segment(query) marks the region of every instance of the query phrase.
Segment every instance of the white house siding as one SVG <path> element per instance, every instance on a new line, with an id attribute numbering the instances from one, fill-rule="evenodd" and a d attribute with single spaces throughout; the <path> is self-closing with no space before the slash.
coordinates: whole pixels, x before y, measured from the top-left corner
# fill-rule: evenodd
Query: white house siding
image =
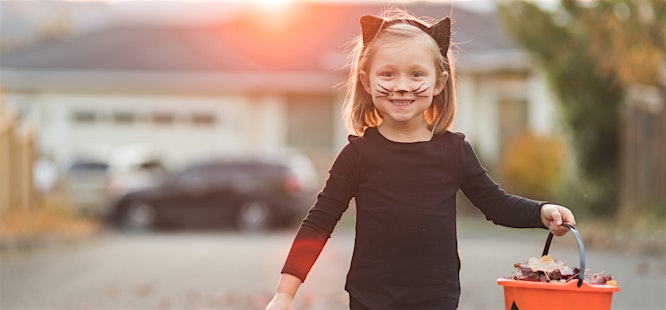
<path id="1" fill-rule="evenodd" d="M 497 81 L 495 85 L 498 97 L 497 100 L 497 112 L 496 120 L 498 128 L 495 132 L 497 139 L 499 145 L 497 151 L 500 155 L 504 151 L 504 147 L 517 135 L 529 129 L 529 112 L 532 108 L 527 95 L 527 75 L 519 73 L 517 74 L 501 74 L 496 77 Z"/>
<path id="2" fill-rule="evenodd" d="M 564 130 L 560 126 L 556 99 L 550 91 L 544 74 L 540 71 L 534 71 L 529 77 L 527 84 L 527 95 L 530 103 L 529 116 L 529 126 L 535 133 L 542 134 L 551 135 L 555 133 L 560 133 Z"/>
<path id="3" fill-rule="evenodd" d="M 347 125 L 343 118 L 343 110 L 345 98 L 345 94 L 343 92 L 339 92 L 334 95 L 334 105 L 332 105 L 331 113 L 330 117 L 332 118 L 333 122 L 334 148 L 336 152 L 342 148 L 348 141 L 349 132 L 346 126 Z"/>
<path id="4" fill-rule="evenodd" d="M 248 152 L 270 152 L 278 150 L 285 147 L 285 124 L 286 120 L 285 101 L 282 96 L 275 94 L 256 97 L 248 97 L 248 104 L 245 110 L 232 116 L 239 124 L 235 133 L 235 141 L 240 147 L 233 151 Z"/>
<path id="5" fill-rule="evenodd" d="M 470 75 L 464 76 L 459 74 L 456 81 L 457 111 L 452 130 L 465 133 L 467 140 L 472 141 L 477 140 L 479 126 L 478 125 L 479 121 L 477 115 L 482 111 L 479 111 L 479 105 L 476 98 L 479 91 L 476 80 Z"/>
<path id="6" fill-rule="evenodd" d="M 50 93 L 37 96 L 8 96 L 8 102 L 24 111 L 27 119 L 33 119 L 41 125 L 40 149 L 51 154 L 61 163 L 66 163 L 80 156 L 85 156 L 92 151 L 104 152 L 107 146 L 118 146 L 141 143 L 151 144 L 169 165 L 178 166 L 200 158 L 274 149 L 284 145 L 284 105 L 282 100 L 275 96 L 256 97 L 220 96 L 121 95 L 109 93 L 79 94 Z M 123 114 L 133 117 L 132 121 L 123 121 Z M 80 118 L 90 114 L 94 119 Z"/>
<path id="7" fill-rule="evenodd" d="M 494 86 L 495 80 L 481 75 L 461 75 L 457 81 L 457 95 L 458 109 L 455 122 L 452 130 L 465 133 L 468 141 L 473 144 L 479 156 L 484 159 L 492 160 L 497 157 L 499 146 L 499 141 L 497 141 L 497 105 L 498 97 L 496 88 Z"/>

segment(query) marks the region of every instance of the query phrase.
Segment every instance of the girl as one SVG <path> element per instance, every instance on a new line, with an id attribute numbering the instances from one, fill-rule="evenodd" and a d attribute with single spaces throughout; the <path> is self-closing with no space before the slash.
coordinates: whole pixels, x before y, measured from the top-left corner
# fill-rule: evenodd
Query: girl
<path id="1" fill-rule="evenodd" d="M 274 296 L 266 309 L 293 309 L 294 296 L 352 198 L 356 201 L 357 214 L 354 250 L 345 288 L 350 294 L 350 309 L 457 309 L 460 294 L 455 211 L 456 192 L 460 189 L 485 216 L 496 224 L 512 227 L 548 228 L 556 235 L 561 236 L 569 230 L 561 223 L 576 224 L 571 210 L 561 206 L 535 201 L 505 193 L 487 174 L 464 135 L 449 131 L 456 109 L 454 67 L 449 51 L 451 21 L 448 17 L 432 25 L 400 11 L 384 13 L 384 17 L 365 15 L 360 18 L 362 32 L 355 49 L 345 109 L 349 129 L 355 133 L 339 153 L 330 170 L 328 179 L 298 231 L 285 264 Z"/>

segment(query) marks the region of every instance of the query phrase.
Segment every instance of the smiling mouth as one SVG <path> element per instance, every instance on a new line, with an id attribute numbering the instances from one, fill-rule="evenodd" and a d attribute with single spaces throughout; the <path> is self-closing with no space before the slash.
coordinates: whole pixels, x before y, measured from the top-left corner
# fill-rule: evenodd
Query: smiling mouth
<path id="1" fill-rule="evenodd" d="M 400 106 L 406 106 L 410 105 L 413 101 L 414 100 L 408 100 L 404 99 L 406 100 L 390 100 L 390 101 L 393 105 Z"/>

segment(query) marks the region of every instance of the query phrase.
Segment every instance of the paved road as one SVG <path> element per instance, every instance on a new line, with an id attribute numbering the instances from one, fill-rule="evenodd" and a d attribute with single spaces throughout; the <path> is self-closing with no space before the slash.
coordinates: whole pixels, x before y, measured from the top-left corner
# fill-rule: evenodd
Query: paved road
<path id="1" fill-rule="evenodd" d="M 248 235 L 227 231 L 180 232 L 127 235 L 115 232 L 104 233 L 89 240 L 66 244 L 59 243 L 0 257 L 0 309 L 22 309 L 262 309 L 271 294 L 293 235 L 293 231 Z M 543 230 L 511 230 L 473 222 L 460 224 L 459 249 L 463 266 L 461 271 L 462 291 L 460 309 L 503 309 L 503 289 L 496 284 L 496 278 L 512 274 L 514 263 L 540 254 L 547 234 Z M 622 291 L 614 295 L 613 309 L 651 310 L 666 309 L 666 264 L 660 259 L 587 250 L 587 264 L 591 272 L 606 272 L 616 276 Z M 347 297 L 342 288 L 351 252 L 354 232 L 341 226 L 334 234 L 298 295 L 298 309 L 345 309 Z M 551 253 L 554 257 L 567 260 L 573 267 L 578 265 L 578 251 L 572 235 L 554 240 Z"/>

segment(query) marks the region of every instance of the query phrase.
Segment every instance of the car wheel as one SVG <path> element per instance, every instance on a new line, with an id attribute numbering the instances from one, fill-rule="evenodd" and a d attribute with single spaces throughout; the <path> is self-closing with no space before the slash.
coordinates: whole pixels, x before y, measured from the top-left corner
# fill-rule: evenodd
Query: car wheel
<path id="1" fill-rule="evenodd" d="M 269 226 L 271 221 L 271 211 L 270 207 L 266 202 L 253 200 L 244 203 L 240 208 L 237 215 L 236 222 L 238 229 L 244 232 L 253 232 L 266 230 Z"/>
<path id="2" fill-rule="evenodd" d="M 153 205 L 140 201 L 132 201 L 128 206 L 126 210 L 124 220 L 124 224 L 125 228 L 132 230 L 136 230 L 141 231 L 149 230 L 154 227 L 157 217 L 157 211 Z"/>

